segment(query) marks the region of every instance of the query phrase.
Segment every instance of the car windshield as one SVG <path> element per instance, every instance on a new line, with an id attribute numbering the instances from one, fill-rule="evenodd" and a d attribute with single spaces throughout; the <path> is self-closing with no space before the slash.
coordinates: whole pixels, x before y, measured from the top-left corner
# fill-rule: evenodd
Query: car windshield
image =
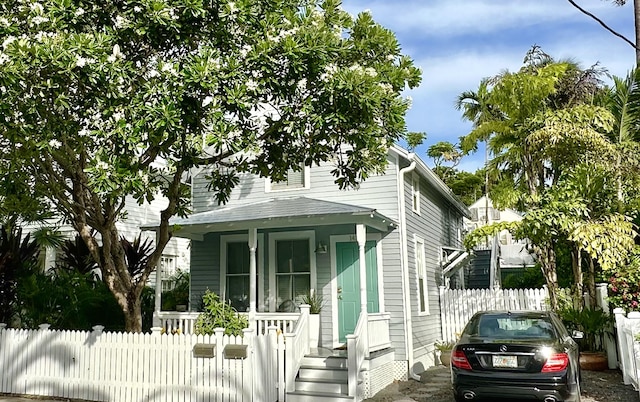
<path id="1" fill-rule="evenodd" d="M 476 317 L 477 319 L 472 321 L 466 331 L 470 335 L 492 338 L 511 339 L 511 338 L 546 339 L 551 339 L 555 335 L 552 323 L 549 317 L 511 314 L 486 314 Z"/>

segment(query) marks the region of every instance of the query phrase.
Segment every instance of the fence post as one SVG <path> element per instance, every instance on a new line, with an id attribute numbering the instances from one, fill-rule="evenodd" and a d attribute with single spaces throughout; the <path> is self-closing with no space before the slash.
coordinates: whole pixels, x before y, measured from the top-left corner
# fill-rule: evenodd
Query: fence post
<path id="1" fill-rule="evenodd" d="M 627 339 L 626 335 L 624 331 L 625 318 L 625 311 L 621 308 L 615 308 L 613 312 L 614 312 L 618 342 L 620 350 L 620 356 L 621 358 L 619 363 L 623 376 L 623 381 L 625 385 L 631 384 L 630 383 L 628 371 L 629 369 L 629 363 L 626 357 L 630 348 L 627 343 Z"/>
<path id="2" fill-rule="evenodd" d="M 617 354 L 616 341 L 615 337 L 611 336 L 606 336 L 604 340 L 605 342 L 605 348 L 607 355 L 608 361 L 608 365 L 609 369 L 616 369 L 618 366 L 618 359 Z M 609 306 L 607 299 L 608 295 L 607 288 L 608 285 L 605 283 L 597 283 L 596 286 L 596 305 L 602 309 L 607 315 L 610 315 L 610 311 Z"/>
<path id="3" fill-rule="evenodd" d="M 6 330 L 7 324 L 3 323 L 0 323 L 0 331 L 4 330 L 5 328 Z"/>
<path id="4" fill-rule="evenodd" d="M 244 360 L 242 366 L 242 375 L 243 387 L 244 389 L 248 383 L 249 385 L 250 396 L 252 394 L 252 401 L 256 400 L 254 392 L 255 392 L 255 388 L 256 376 L 252 372 L 253 367 L 255 367 L 256 357 L 254 352 L 255 342 L 255 332 L 254 328 L 246 328 L 242 330 L 243 344 L 247 345 L 247 359 Z M 259 399 L 256 399 L 260 402 L 264 399 L 264 392 L 260 392 L 261 394 Z M 259 377 L 263 379 L 263 376 Z"/>
<path id="5" fill-rule="evenodd" d="M 286 387 L 286 383 L 285 378 L 286 374 L 285 367 L 285 362 L 286 356 L 285 351 L 284 334 L 280 332 L 277 336 L 277 343 L 278 377 L 278 401 L 285 401 Z"/>

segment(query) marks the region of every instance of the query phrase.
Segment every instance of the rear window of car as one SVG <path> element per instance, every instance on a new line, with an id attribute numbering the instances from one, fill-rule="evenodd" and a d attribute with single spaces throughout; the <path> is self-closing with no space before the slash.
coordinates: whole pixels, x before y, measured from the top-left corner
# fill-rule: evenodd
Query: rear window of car
<path id="1" fill-rule="evenodd" d="M 464 331 L 469 335 L 492 338 L 552 339 L 555 335 L 555 331 L 552 323 L 549 317 L 545 316 L 532 316 L 512 314 L 484 314 L 477 317 L 469 323 L 469 327 Z"/>

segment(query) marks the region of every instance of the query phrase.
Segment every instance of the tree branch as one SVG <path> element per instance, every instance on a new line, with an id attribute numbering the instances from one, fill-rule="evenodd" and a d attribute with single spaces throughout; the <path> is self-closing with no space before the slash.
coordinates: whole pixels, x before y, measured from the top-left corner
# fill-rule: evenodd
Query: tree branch
<path id="1" fill-rule="evenodd" d="M 566 0 L 584 14 L 590 17 L 596 21 L 609 32 L 625 41 L 630 45 L 636 50 L 640 50 L 640 48 L 630 40 L 621 34 L 609 27 L 606 23 L 596 16 L 583 8 L 577 4 L 574 0 Z"/>

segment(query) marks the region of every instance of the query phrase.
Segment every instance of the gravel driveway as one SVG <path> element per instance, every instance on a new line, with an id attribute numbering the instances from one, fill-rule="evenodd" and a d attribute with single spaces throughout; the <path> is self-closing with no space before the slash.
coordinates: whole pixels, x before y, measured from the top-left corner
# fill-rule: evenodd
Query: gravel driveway
<path id="1" fill-rule="evenodd" d="M 364 401 L 371 402 L 454 402 L 450 386 L 449 370 L 443 366 L 438 366 L 428 370 L 421 375 L 422 381 L 413 380 L 397 382 L 390 385 L 373 397 Z M 639 393 L 630 385 L 624 385 L 620 370 L 608 370 L 603 372 L 587 371 L 582 371 L 582 402 L 640 402 Z"/>

